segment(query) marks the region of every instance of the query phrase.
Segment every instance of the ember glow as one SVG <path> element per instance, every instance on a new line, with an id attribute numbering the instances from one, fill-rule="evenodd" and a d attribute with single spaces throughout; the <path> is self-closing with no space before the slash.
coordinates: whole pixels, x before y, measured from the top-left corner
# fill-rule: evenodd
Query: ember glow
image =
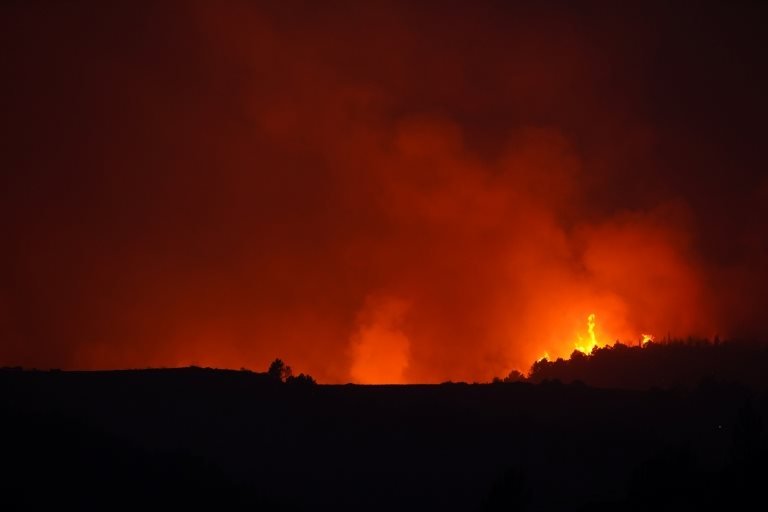
<path id="1" fill-rule="evenodd" d="M 641 332 L 712 338 L 766 334 L 768 181 L 760 141 L 768 96 L 753 81 L 763 62 L 760 16 L 739 11 L 726 20 L 702 7 L 696 19 L 672 6 L 582 9 L 522 2 L 436 3 L 366 2 L 309 9 L 305 2 L 232 2 L 126 3 L 119 8 L 75 2 L 41 8 L 13 1 L 0 7 L 1 53 L 7 79 L 0 84 L 4 120 L 0 214 L 5 244 L 0 259 L 0 364 L 68 368 L 114 368 L 187 365 L 264 369 L 276 356 L 323 382 L 397 382 L 486 381 L 545 357 L 568 357 L 575 347 L 585 353 L 614 340 L 637 344 Z M 680 20 L 696 25 L 680 38 Z"/>

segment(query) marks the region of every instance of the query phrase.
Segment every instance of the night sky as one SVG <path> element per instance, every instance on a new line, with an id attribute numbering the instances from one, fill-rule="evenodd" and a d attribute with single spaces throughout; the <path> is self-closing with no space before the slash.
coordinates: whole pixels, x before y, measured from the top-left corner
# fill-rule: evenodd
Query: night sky
<path id="1" fill-rule="evenodd" d="M 765 154 L 768 112 L 768 10 L 757 2 L 326 2 L 281 0 L 272 2 L 62 2 L 4 1 L 0 6 L 0 365 L 96 369 L 195 365 L 263 369 L 277 356 L 322 382 L 425 382 L 486 380 L 528 366 L 543 355 L 567 357 L 578 343 L 589 341 L 587 316 L 594 314 L 597 343 L 637 343 L 642 335 L 765 340 L 768 335 L 768 179 Z"/>

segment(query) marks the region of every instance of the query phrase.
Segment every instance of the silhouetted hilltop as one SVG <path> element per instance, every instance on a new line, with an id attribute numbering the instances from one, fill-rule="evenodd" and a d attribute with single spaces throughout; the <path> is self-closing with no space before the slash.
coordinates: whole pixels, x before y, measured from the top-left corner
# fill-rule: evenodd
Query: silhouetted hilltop
<path id="1" fill-rule="evenodd" d="M 68 382 L 73 383 L 98 381 L 103 385 L 114 385 L 128 382 L 133 386 L 145 387 L 162 386 L 193 386 L 198 384 L 208 386 L 214 383 L 218 386 L 272 386 L 280 384 L 297 385 L 311 385 L 316 383 L 311 376 L 303 374 L 293 375 L 290 367 L 286 365 L 278 358 L 267 372 L 256 372 L 243 368 L 239 370 L 192 366 L 186 367 L 79 371 L 79 370 L 62 371 L 58 369 L 47 370 L 27 369 L 20 367 L 0 367 L 0 378 L 31 379 L 38 381 L 42 379 L 54 379 L 58 382 Z"/>
<path id="2" fill-rule="evenodd" d="M 589 356 L 575 350 L 569 359 L 541 360 L 533 364 L 527 380 L 537 383 L 549 380 L 559 380 L 565 383 L 579 381 L 596 387 L 644 389 L 653 387 L 668 388 L 686 387 L 690 388 L 709 382 L 737 383 L 750 387 L 762 389 L 768 388 L 768 345 L 742 342 L 710 342 L 706 340 L 679 340 L 661 343 L 650 342 L 642 346 L 628 346 L 620 343 L 595 349 Z M 519 380 L 519 374 L 512 375 L 506 380 Z"/>
<path id="3" fill-rule="evenodd" d="M 762 484 L 766 476 L 763 427 L 768 409 L 768 395 L 738 386 L 716 384 L 691 390 L 621 390 L 548 382 L 501 385 L 461 384 L 397 386 L 290 385 L 284 366 L 275 365 L 272 374 L 197 368 L 93 372 L 0 370 L 0 421 L 3 462 L 0 468 L 0 493 L 5 511 L 71 507 L 76 510 L 199 509 L 379 511 L 402 510 L 525 510 L 536 511 L 591 510 L 743 509 L 738 502 L 763 501 Z"/>

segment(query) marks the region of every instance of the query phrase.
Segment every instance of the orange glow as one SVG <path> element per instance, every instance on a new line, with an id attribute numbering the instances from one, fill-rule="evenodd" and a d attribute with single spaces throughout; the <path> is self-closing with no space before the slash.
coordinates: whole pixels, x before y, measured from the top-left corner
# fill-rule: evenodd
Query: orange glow
<path id="1" fill-rule="evenodd" d="M 535 360 L 567 358 L 576 350 L 586 354 L 615 341 L 648 344 L 652 332 L 684 337 L 734 336 L 740 324 L 763 330 L 768 277 L 766 229 L 738 222 L 726 199 L 768 206 L 768 178 L 731 180 L 752 185 L 759 195 L 706 193 L 702 186 L 731 187 L 730 179 L 703 179 L 696 158 L 708 148 L 697 140 L 663 138 L 666 131 L 686 133 L 684 112 L 655 105 L 661 74 L 654 65 L 663 47 L 656 31 L 623 38 L 613 23 L 587 23 L 570 8 L 557 14 L 493 2 L 413 8 L 409 2 L 355 3 L 355 9 L 328 6 L 320 17 L 295 9 L 239 0 L 232 2 L 188 2 L 145 30 L 133 30 L 146 13 L 82 25 L 88 36 L 72 38 L 67 24 L 35 22 L 36 10 L 12 25 L 21 44 L 3 44 L 2 52 L 31 51 L 9 59 L 8 76 L 27 75 L 27 80 L 4 80 L 13 100 L 3 168 L 19 170 L 0 187 L 0 208 L 6 251 L 0 252 L 0 365 L 100 369 L 188 364 L 263 370 L 277 357 L 324 383 L 432 383 L 446 381 L 487 381 L 514 368 L 526 371 Z M 98 43 L 112 33 L 129 38 L 129 44 Z M 681 116 L 670 124 L 653 116 L 669 109 Z M 763 280 L 746 271 L 765 268 Z M 59 69 L 77 69 L 76 80 Z"/>
<path id="2" fill-rule="evenodd" d="M 365 310 L 360 314 L 358 331 L 352 336 L 351 343 L 352 360 L 351 375 L 354 381 L 363 384 L 400 384 L 408 382 L 405 375 L 408 363 L 410 342 L 401 327 L 407 311 L 407 303 L 388 297 L 373 297 L 368 299 Z"/>

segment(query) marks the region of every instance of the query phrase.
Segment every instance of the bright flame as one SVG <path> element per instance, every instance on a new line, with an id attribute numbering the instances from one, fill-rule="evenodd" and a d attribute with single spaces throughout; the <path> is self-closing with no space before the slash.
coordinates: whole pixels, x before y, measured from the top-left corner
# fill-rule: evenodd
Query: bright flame
<path id="1" fill-rule="evenodd" d="M 596 348 L 601 348 L 607 345 L 598 341 L 596 314 L 591 312 L 587 317 L 587 335 L 583 336 L 584 331 L 574 333 L 577 339 L 573 346 L 575 350 L 585 355 L 591 355 Z M 654 335 L 647 333 L 640 333 L 640 346 L 644 346 L 651 342 L 655 341 Z M 552 359 L 548 352 L 544 352 L 535 362 L 551 361 Z M 611 338 L 603 332 L 605 338 Z M 620 343 L 617 337 L 616 343 Z M 558 357 L 557 352 L 554 357 Z M 564 359 L 568 359 L 567 355 Z"/>
<path id="2" fill-rule="evenodd" d="M 593 313 L 588 316 L 588 331 L 590 336 L 590 340 L 592 347 L 596 346 L 597 344 L 595 333 L 595 324 L 596 326 L 595 318 L 595 314 Z"/>
<path id="3" fill-rule="evenodd" d="M 596 320 L 596 315 L 592 313 L 588 315 L 587 322 L 589 339 L 586 343 L 581 336 L 577 334 L 579 341 L 575 345 L 575 349 L 585 354 L 590 354 L 594 348 L 598 345 L 595 332 Z"/>

